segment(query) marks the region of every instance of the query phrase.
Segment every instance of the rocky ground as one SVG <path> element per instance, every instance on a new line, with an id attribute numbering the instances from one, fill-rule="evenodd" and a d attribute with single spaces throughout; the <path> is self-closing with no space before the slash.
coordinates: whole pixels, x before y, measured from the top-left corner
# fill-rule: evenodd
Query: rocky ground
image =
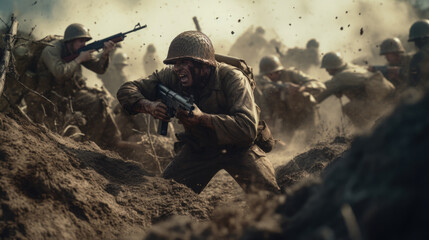
<path id="1" fill-rule="evenodd" d="M 371 135 L 359 137 L 353 140 L 343 137 L 323 141 L 313 145 L 303 152 L 277 166 L 276 176 L 284 194 L 278 196 L 256 195 L 246 195 L 226 172 L 220 171 L 202 193 L 197 195 L 183 185 L 157 177 L 147 171 L 142 163 L 123 159 L 115 153 L 103 150 L 91 142 L 79 143 L 55 134 L 40 126 L 33 125 L 17 116 L 0 114 L 0 235 L 2 239 L 327 239 L 427 239 L 423 221 L 429 213 L 426 205 L 429 196 L 425 190 L 429 180 L 426 173 L 428 168 L 427 158 L 429 122 L 429 96 L 417 104 L 402 106 L 380 124 Z M 283 155 L 276 152 L 273 156 Z"/>

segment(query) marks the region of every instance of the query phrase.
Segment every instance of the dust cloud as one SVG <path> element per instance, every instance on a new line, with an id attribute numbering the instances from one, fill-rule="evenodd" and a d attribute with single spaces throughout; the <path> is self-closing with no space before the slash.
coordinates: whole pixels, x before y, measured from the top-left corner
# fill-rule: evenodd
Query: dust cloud
<path id="1" fill-rule="evenodd" d="M 163 60 L 166 56 L 170 42 L 178 34 L 184 31 L 196 29 L 192 19 L 196 15 L 202 29 L 212 40 L 216 52 L 226 54 L 238 37 L 251 27 L 262 26 L 266 31 L 265 37 L 269 40 L 274 38 L 284 43 L 287 48 L 300 47 L 304 48 L 307 41 L 315 37 L 320 43 L 321 54 L 331 51 L 340 51 L 348 62 L 380 64 L 385 62 L 378 54 L 378 45 L 383 39 L 394 36 L 406 39 L 409 27 L 416 19 L 410 2 L 403 1 L 383 0 L 374 1 L 370 0 L 326 0 L 322 1 L 310 0 L 268 0 L 198 1 L 194 0 L 172 1 L 128 0 L 115 1 L 73 0 L 56 1 L 52 0 L 1 0 L 0 18 L 7 19 L 12 11 L 17 15 L 21 30 L 28 31 L 34 28 L 33 33 L 37 39 L 50 34 L 62 35 L 66 27 L 70 24 L 76 22 L 86 25 L 95 40 L 130 30 L 138 23 L 147 24 L 147 28 L 131 34 L 124 41 L 121 51 L 128 53 L 130 65 L 125 70 L 130 80 L 145 76 L 142 59 L 148 44 L 152 43 L 156 46 L 158 56 Z M 335 99 L 321 105 L 320 114 L 332 128 L 326 131 L 337 131 L 342 124 L 339 101 Z M 322 81 L 328 80 L 329 76 L 321 68 L 314 68 L 309 71 L 314 77 Z M 101 83 L 92 72 L 84 71 L 90 83 L 97 84 Z M 412 48 L 407 42 L 402 42 L 408 50 Z"/>
<path id="2" fill-rule="evenodd" d="M 415 19 L 410 3 L 403 1 L 381 0 L 377 1 L 365 0 L 345 0 L 341 1 L 331 0 L 318 1 L 312 0 L 291 0 L 287 1 L 265 0 L 201 1 L 190 0 L 176 1 L 124 0 L 119 1 L 71 0 L 58 1 L 50 0 L 1 0 L 0 16 L 6 20 L 11 12 L 15 12 L 20 22 L 20 29 L 29 31 L 34 27 L 34 35 L 39 38 L 52 34 L 62 35 L 66 27 L 71 23 L 78 22 L 87 26 L 95 40 L 132 29 L 138 22 L 148 25 L 147 29 L 129 35 L 123 43 L 123 51 L 129 55 L 132 64 L 128 69 L 131 79 L 138 77 L 142 74 L 142 57 L 148 44 L 154 42 L 161 60 L 166 56 L 169 44 L 174 37 L 181 32 L 196 29 L 191 17 L 196 16 L 203 31 L 212 39 L 217 52 L 226 53 L 237 38 L 251 26 L 263 26 L 267 31 L 267 37 L 280 39 L 287 47 L 304 47 L 308 39 L 316 37 L 321 44 L 320 48 L 321 52 L 333 51 L 341 51 L 347 60 L 373 55 L 377 44 L 385 38 L 392 36 L 405 36 L 409 27 Z"/>

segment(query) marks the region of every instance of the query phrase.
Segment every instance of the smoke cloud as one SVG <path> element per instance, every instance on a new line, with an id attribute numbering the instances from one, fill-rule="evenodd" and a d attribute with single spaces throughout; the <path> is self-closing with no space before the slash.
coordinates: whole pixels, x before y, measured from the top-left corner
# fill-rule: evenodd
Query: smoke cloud
<path id="1" fill-rule="evenodd" d="M 196 29 L 191 17 L 196 16 L 203 31 L 212 39 L 217 52 L 226 53 L 239 35 L 243 33 L 251 26 L 263 26 L 267 31 L 268 37 L 274 37 L 284 42 L 287 47 L 304 46 L 308 39 L 315 38 L 321 43 L 321 52 L 340 51 L 349 60 L 373 54 L 375 46 L 385 38 L 392 36 L 406 36 L 410 26 L 415 19 L 409 3 L 403 1 L 381 0 L 377 1 L 365 0 L 325 0 L 321 1 L 311 0 L 291 0 L 285 1 L 267 0 L 199 1 L 193 0 L 171 1 L 129 0 L 113 1 L 78 0 L 1 0 L 2 9 L 0 15 L 5 21 L 12 11 L 18 16 L 21 30 L 29 30 L 36 25 L 33 34 L 39 38 L 52 34 L 62 35 L 66 26 L 77 21 L 87 26 L 95 39 L 101 38 L 132 29 L 136 23 L 147 24 L 148 28 L 130 35 L 123 43 L 123 49 L 130 57 L 133 64 L 129 69 L 135 78 L 142 73 L 142 57 L 148 44 L 154 43 L 162 60 L 165 57 L 171 40 L 180 32 Z"/>

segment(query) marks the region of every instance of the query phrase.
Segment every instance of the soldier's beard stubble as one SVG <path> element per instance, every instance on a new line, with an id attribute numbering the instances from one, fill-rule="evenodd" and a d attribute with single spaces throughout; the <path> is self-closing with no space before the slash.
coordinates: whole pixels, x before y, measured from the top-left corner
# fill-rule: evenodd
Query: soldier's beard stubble
<path id="1" fill-rule="evenodd" d="M 192 86 L 188 87 L 193 89 L 198 90 L 203 89 L 208 83 L 212 70 L 211 68 L 202 64 L 198 63 L 194 63 L 193 67 L 189 69 L 192 79 Z M 187 87 L 183 87 L 186 88 L 188 88 Z"/>

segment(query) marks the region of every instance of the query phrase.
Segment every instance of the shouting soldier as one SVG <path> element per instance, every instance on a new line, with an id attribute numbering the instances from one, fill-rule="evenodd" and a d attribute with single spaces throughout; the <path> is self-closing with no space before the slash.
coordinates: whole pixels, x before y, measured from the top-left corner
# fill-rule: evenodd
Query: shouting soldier
<path id="1" fill-rule="evenodd" d="M 258 115 L 252 88 L 247 78 L 243 73 L 233 66 L 215 61 L 214 49 L 210 40 L 205 34 L 197 31 L 187 31 L 178 35 L 171 43 L 164 63 L 173 65 L 153 73 L 147 78 L 125 83 L 117 93 L 118 99 L 124 108 L 132 114 L 141 113 L 148 113 L 158 119 L 168 121 L 166 106 L 157 100 L 157 85 L 161 84 L 184 96 L 193 96 L 195 103 L 192 117 L 180 110 L 176 115 L 185 128 L 185 133 L 177 135 L 183 145 L 178 153 L 163 173 L 163 177 L 185 184 L 198 194 L 206 187 L 210 180 L 219 170 L 224 169 L 234 178 L 245 191 L 249 192 L 253 189 L 264 189 L 274 192 L 279 192 L 271 163 L 266 157 L 264 152 L 254 144 L 257 133 Z"/>

